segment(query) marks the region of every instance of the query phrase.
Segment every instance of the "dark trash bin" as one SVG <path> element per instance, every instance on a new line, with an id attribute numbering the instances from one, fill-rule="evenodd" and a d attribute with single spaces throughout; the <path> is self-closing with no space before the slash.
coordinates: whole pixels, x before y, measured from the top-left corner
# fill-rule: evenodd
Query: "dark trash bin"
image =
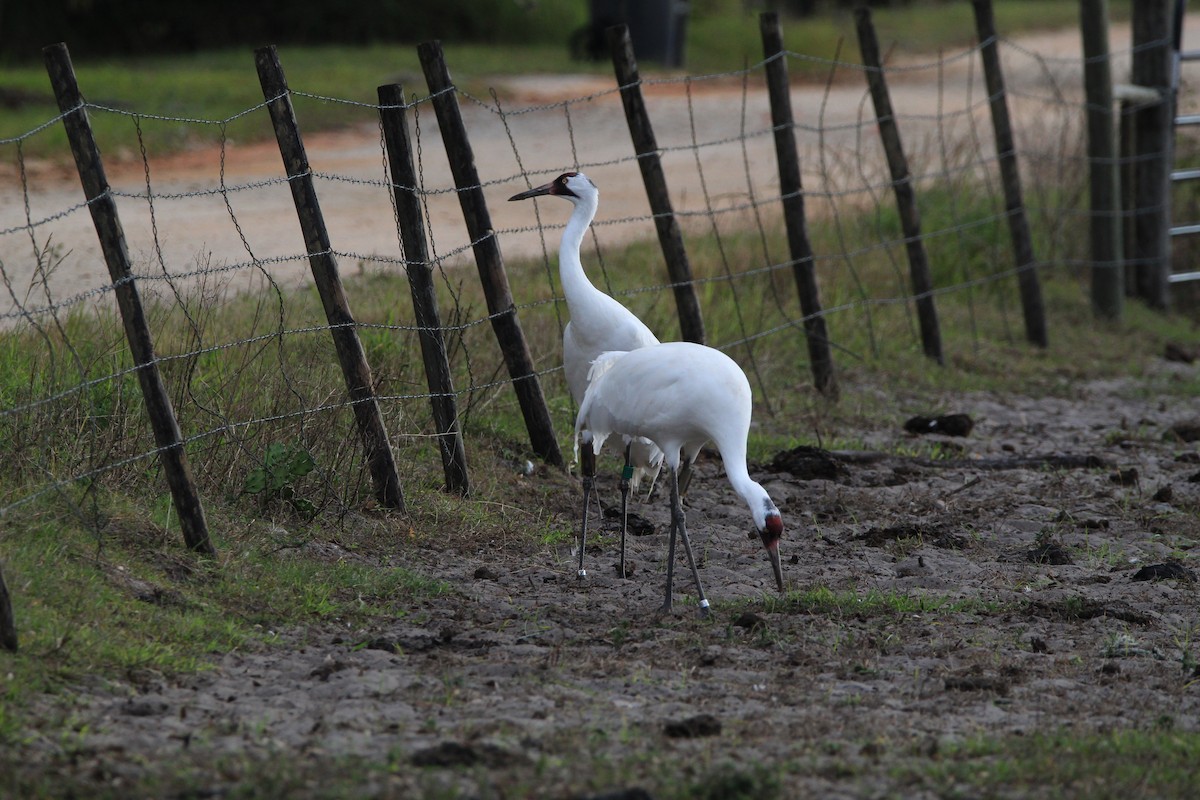
<path id="1" fill-rule="evenodd" d="M 682 67 L 684 62 L 686 23 L 690 8 L 688 0 L 589 0 L 589 24 L 572 35 L 570 42 L 571 54 L 578 59 L 605 60 L 610 54 L 606 32 L 609 27 L 620 24 L 628 25 L 635 57 L 639 61 L 655 61 L 669 67 Z"/>

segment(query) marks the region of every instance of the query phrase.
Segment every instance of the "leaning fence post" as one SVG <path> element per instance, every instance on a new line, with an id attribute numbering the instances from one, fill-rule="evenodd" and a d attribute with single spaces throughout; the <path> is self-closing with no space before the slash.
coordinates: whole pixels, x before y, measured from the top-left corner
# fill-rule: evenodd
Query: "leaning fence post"
<path id="1" fill-rule="evenodd" d="M 551 418 L 516 309 L 504 267 L 502 255 L 492 225 L 455 91 L 439 41 L 430 41 L 418 45 L 418 53 L 429 89 L 472 246 L 492 325 L 518 399 L 534 451 L 548 463 L 563 468 L 565 462 L 554 434 Z"/>
<path id="2" fill-rule="evenodd" d="M 814 266 L 814 257 L 807 234 L 803 192 L 798 152 L 796 146 L 786 58 L 784 51 L 781 27 L 776 12 L 767 12 L 760 15 L 760 28 L 763 44 L 776 153 L 780 178 L 780 188 L 790 253 L 800 301 L 810 363 L 816 389 L 832 399 L 838 394 L 829 338 L 820 302 Z"/>
<path id="3" fill-rule="evenodd" d="M 705 330 L 690 266 L 678 222 L 671 203 L 655 137 L 641 92 L 641 82 L 627 25 L 618 25 L 608 29 L 608 36 L 616 78 L 619 87 L 629 129 L 673 289 L 680 321 L 681 335 L 684 340 L 704 344 Z"/>
<path id="4" fill-rule="evenodd" d="M 1169 305 L 1171 188 L 1170 176 L 1174 133 L 1174 100 L 1171 90 L 1172 63 L 1171 0 L 1149 0 L 1132 4 L 1133 48 L 1131 70 L 1131 83 L 1159 92 L 1158 101 L 1137 105 L 1132 118 L 1134 157 L 1133 212 L 1135 283 L 1139 295 L 1150 307 L 1165 310 Z"/>
<path id="5" fill-rule="evenodd" d="M 150 331 L 135 281 L 122 226 L 74 72 L 68 49 L 63 42 L 43 48 L 44 60 L 53 86 L 84 191 L 113 285 L 130 351 L 137 369 L 137 375 L 163 468 L 187 547 L 204 555 L 215 556 L 203 508 L 183 445 L 183 438 L 167 391 L 158 368 Z"/>
<path id="6" fill-rule="evenodd" d="M 1113 320 L 1120 320 L 1123 311 L 1124 287 L 1121 229 L 1122 222 L 1114 121 L 1114 103 L 1108 42 L 1108 0 L 1081 0 L 1080 16 L 1084 61 L 1084 80 L 1086 97 L 1090 199 L 1091 287 L 1092 308 L 1095 315 Z"/>
<path id="7" fill-rule="evenodd" d="M 1004 80 L 999 57 L 997 37 L 991 0 L 972 0 L 990 104 L 994 135 L 1017 271 L 1019 291 L 1023 309 L 1026 337 L 1031 343 L 1043 347 L 1048 345 L 1044 307 L 1030 230 L 1023 202 L 1015 145 L 1011 127 Z"/>
<path id="8" fill-rule="evenodd" d="M 881 62 L 879 47 L 869 8 L 862 6 L 855 9 L 856 26 L 866 75 L 876 114 L 878 126 L 892 178 L 892 184 L 899 213 L 917 308 L 924 353 L 939 364 L 944 364 L 940 331 L 934 298 L 931 271 L 922 239 L 920 220 L 911 173 L 907 162 Z"/>
<path id="9" fill-rule="evenodd" d="M 373 387 L 372 376 L 344 290 L 318 200 L 283 69 L 274 45 L 255 50 L 256 68 L 275 132 L 306 246 L 313 278 L 321 298 L 363 444 L 377 499 L 381 506 L 404 511 L 405 505 L 395 461 Z"/>
<path id="10" fill-rule="evenodd" d="M 18 651 L 18 638 L 10 596 L 1 570 L 0 573 L 0 647 L 13 652 Z"/>
<path id="11" fill-rule="evenodd" d="M 377 87 L 380 114 L 397 211 L 398 224 L 432 408 L 447 489 L 465 496 L 470 492 L 465 452 L 459 425 L 455 391 L 446 350 L 424 227 L 410 140 L 402 86 L 394 84 Z"/>

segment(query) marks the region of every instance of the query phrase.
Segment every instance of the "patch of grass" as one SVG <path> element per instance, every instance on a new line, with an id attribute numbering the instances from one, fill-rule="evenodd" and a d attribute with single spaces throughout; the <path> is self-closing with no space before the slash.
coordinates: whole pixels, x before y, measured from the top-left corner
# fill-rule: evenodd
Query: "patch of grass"
<path id="1" fill-rule="evenodd" d="M 871 590 L 862 593 L 852 590 L 836 590 L 820 586 L 804 590 L 787 592 L 784 596 L 768 595 L 757 602 L 765 613 L 802 614 L 835 617 L 852 616 L 861 618 L 866 617 L 930 613 L 958 613 L 993 614 L 1000 608 L 998 604 L 977 598 L 964 599 Z"/>
<path id="2" fill-rule="evenodd" d="M 453 591 L 447 582 L 410 567 L 389 567 L 363 560 L 349 561 L 325 550 L 307 551 L 315 531 L 289 532 L 243 520 L 234 521 L 210 510 L 212 529 L 233 534 L 217 538 L 221 559 L 214 563 L 183 552 L 175 535 L 169 535 L 143 514 L 110 497 L 99 501 L 99 514 L 89 519 L 62 513 L 61 500 L 42 500 L 6 522 L 2 539 L 5 577 L 13 596 L 21 650 L 5 657 L 0 690 L 0 742 L 54 722 L 27 719 L 27 704 L 42 693 L 63 691 L 86 675 L 98 680 L 113 678 L 139 685 L 144 675 L 176 676 L 208 669 L 213 655 L 277 642 L 275 632 L 320 620 L 359 625 L 381 617 L 402 618 L 425 600 Z"/>
<path id="3" fill-rule="evenodd" d="M 1190 732 L 1123 730 L 1105 734 L 1082 735 L 1066 731 L 997 738 L 984 736 L 941 748 L 937 760 L 900 763 L 893 768 L 893 774 L 902 784 L 922 786 L 936 792 L 966 793 L 971 796 L 1040 794 L 1052 786 L 1056 795 L 1073 797 L 1118 798 L 1141 796 L 1184 798 L 1194 792 L 1194 765 L 1200 753 L 1200 735 Z"/>
<path id="4" fill-rule="evenodd" d="M 769 768 L 765 765 L 751 765 L 747 767 L 734 764 L 724 764 L 713 770 L 701 780 L 694 784 L 684 796 L 702 800 L 773 800 L 784 796 L 783 782 L 777 770 Z"/>
<path id="5" fill-rule="evenodd" d="M 403 617 L 412 601 L 445 594 L 450 591 L 449 583 L 402 568 L 382 568 L 377 565 L 335 561 L 331 563 L 266 553 L 247 555 L 241 564 L 241 573 L 231 580 L 224 581 L 223 592 L 233 607 L 252 609 L 245 621 L 263 627 L 275 627 L 289 620 L 298 621 L 321 619 L 361 620 L 376 616 Z"/>
<path id="6" fill-rule="evenodd" d="M 66 529 L 60 523 L 48 521 L 9 531 L 4 539 L 6 577 L 17 596 L 16 611 L 21 650 L 9 663 L 14 676 L 4 687 L 14 700 L 28 691 L 48 691 L 82 674 L 111 675 L 141 669 L 173 674 L 201 670 L 205 654 L 239 648 L 249 631 L 198 597 L 190 598 L 169 588 L 162 572 L 140 558 L 90 539 L 86 532 Z"/>

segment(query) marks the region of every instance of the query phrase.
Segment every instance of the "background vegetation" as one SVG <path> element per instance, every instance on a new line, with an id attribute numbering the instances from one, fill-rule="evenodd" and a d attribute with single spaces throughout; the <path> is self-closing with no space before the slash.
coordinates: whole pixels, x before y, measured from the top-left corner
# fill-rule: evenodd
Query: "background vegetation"
<path id="1" fill-rule="evenodd" d="M 58 110 L 39 56 L 42 45 L 66 41 L 87 100 L 100 105 L 148 114 L 177 115 L 213 122 L 205 127 L 147 129 L 148 144 L 158 152 L 215 142 L 223 135 L 241 141 L 263 140 L 273 135 L 259 114 L 251 121 L 237 116 L 263 101 L 253 64 L 253 49 L 267 44 L 280 44 L 290 86 L 295 90 L 364 103 L 376 102 L 375 87 L 400 81 L 408 91 L 422 94 L 425 86 L 414 43 L 440 37 L 456 84 L 482 97 L 501 75 L 582 72 L 610 75 L 613 67 L 606 61 L 582 61 L 572 57 L 567 40 L 588 18 L 585 0 L 526 3 L 490 0 L 496 14 L 485 16 L 482 3 L 460 0 L 443 4 L 375 3 L 405 10 L 404 26 L 376 25 L 368 38 L 336 37 L 333 24 L 319 36 L 286 36 L 275 26 L 258 33 L 242 24 L 246 18 L 269 20 L 269 14 L 248 14 L 254 3 L 239 3 L 226 14 L 219 4 L 119 3 L 91 4 L 54 0 L 49 3 L 7 4 L 0 30 L 0 56 L 8 66 L 0 75 L 0 98 L 6 109 L 0 117 L 0 140 L 18 137 L 41 125 Z M 694 0 L 686 29 L 686 70 L 693 74 L 710 74 L 742 69 L 763 59 L 757 5 L 736 0 Z M 874 19 L 883 47 L 902 41 L 905 51 L 950 49 L 975 40 L 973 13 L 969 0 L 914 0 L 877 9 Z M 784 32 L 787 49 L 805 55 L 790 62 L 792 80 L 826 80 L 830 58 L 859 62 L 852 17 L 840 2 L 815 15 L 785 19 Z M 134 10 L 170 15 L 200 15 L 206 26 L 229 26 L 231 39 L 204 46 L 155 47 L 139 39 L 137 46 L 117 47 L 102 33 L 109 19 L 67 23 L 68 7 L 115 19 L 142 19 Z M 998 29 L 1011 34 L 1032 28 L 1069 27 L 1078 23 L 1079 6 L 1077 0 L 995 0 Z M 60 125 L 26 143 L 23 155 L 63 160 L 68 152 Z M 305 131 L 318 131 L 346 124 L 342 106 L 315 103 L 304 115 Z M 128 141 L 127 120 L 95 114 L 93 121 L 103 151 L 112 154 L 105 142 Z M 327 10 L 351 8 L 371 19 L 358 4 L 312 3 Z M 1128 16 L 1129 0 L 1110 3 L 1115 20 Z M 423 28 L 413 22 L 414 14 L 437 16 Z M 480 19 L 490 20 L 485 33 L 470 32 Z M 661 66 L 642 64 L 642 74 L 652 77 Z M 289 16 L 305 17 L 289 4 Z"/>

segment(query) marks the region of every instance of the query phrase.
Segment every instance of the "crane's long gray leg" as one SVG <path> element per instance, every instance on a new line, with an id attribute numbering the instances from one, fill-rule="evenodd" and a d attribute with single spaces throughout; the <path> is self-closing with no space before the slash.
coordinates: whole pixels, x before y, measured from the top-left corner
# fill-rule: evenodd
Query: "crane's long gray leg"
<path id="1" fill-rule="evenodd" d="M 673 576 L 675 557 L 675 548 L 677 532 L 679 528 L 680 515 L 676 512 L 682 508 L 678 502 L 678 485 L 676 472 L 671 470 L 671 500 L 672 498 L 670 533 L 667 564 L 666 586 L 664 603 L 660 609 L 660 613 L 666 614 L 671 612 L 673 603 Z"/>
<path id="2" fill-rule="evenodd" d="M 699 602 L 699 610 L 701 615 L 707 617 L 710 613 L 709 602 L 706 598 L 691 545 L 689 536 L 686 529 L 686 522 L 679 491 L 678 481 L 673 471 L 672 496 L 673 516 L 678 515 L 677 527 L 686 553 L 696 586 Z"/>
<path id="3" fill-rule="evenodd" d="M 596 468 L 596 458 L 592 443 L 590 440 L 583 443 L 580 452 L 581 467 L 583 488 L 583 509 L 580 532 L 579 545 L 579 563 L 577 576 L 580 580 L 586 577 L 584 562 L 590 498 L 594 487 Z"/>
<path id="4" fill-rule="evenodd" d="M 620 551 L 619 578 L 626 579 L 626 565 L 625 561 L 628 508 L 631 480 L 633 473 L 631 444 L 627 444 L 625 451 L 625 463 L 620 481 L 621 507 Z"/>

